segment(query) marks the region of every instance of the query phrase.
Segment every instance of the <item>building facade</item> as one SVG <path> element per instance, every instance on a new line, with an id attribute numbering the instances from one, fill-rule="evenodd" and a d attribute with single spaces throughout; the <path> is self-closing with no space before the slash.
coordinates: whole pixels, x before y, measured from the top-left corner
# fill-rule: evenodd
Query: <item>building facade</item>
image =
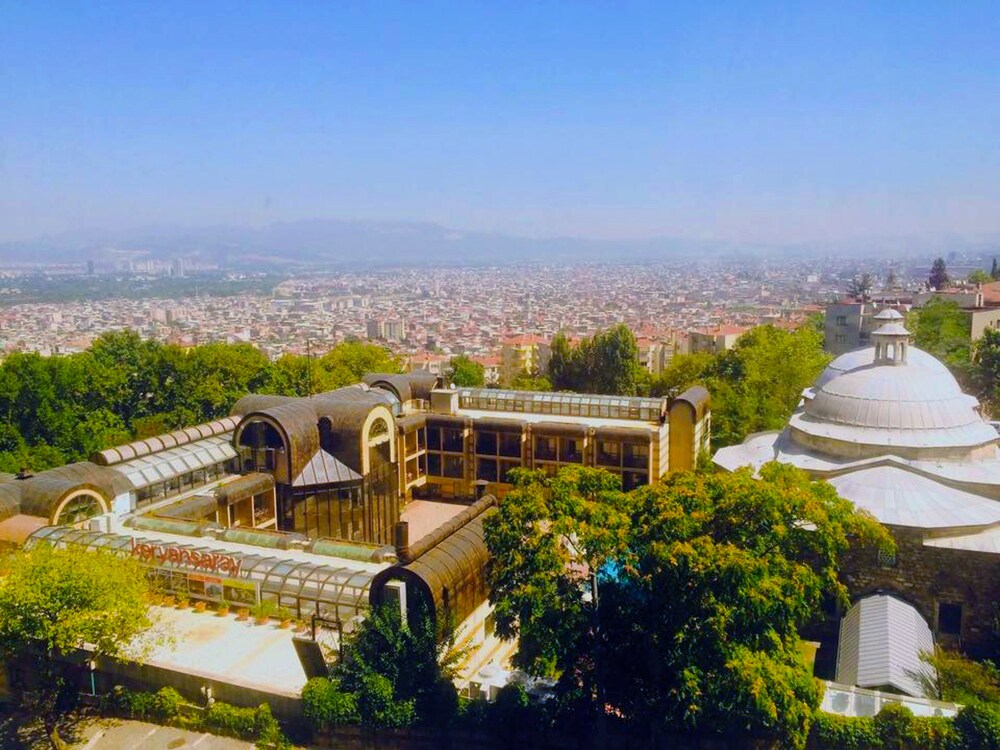
<path id="1" fill-rule="evenodd" d="M 876 549 L 855 545 L 841 562 L 842 575 L 854 600 L 877 594 L 890 594 L 912 605 L 929 626 L 936 641 L 980 655 L 996 655 L 1000 630 L 1000 463 L 997 431 L 981 417 L 976 399 L 964 393 L 943 363 L 911 345 L 900 312 L 886 308 L 875 317 L 879 326 L 871 335 L 872 346 L 843 354 L 832 362 L 813 386 L 804 392 L 803 400 L 784 430 L 750 436 L 742 445 L 720 449 L 713 460 L 723 469 L 756 468 L 771 460 L 799 466 L 815 478 L 827 480 L 840 495 L 871 514 L 889 529 L 898 544 L 896 554 L 888 556 Z"/>

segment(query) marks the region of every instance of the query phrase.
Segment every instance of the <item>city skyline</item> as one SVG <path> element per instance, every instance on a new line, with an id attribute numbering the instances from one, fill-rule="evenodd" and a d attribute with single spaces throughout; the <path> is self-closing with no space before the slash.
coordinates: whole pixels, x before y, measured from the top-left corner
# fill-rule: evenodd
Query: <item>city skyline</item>
<path id="1" fill-rule="evenodd" d="M 104 7 L 7 4 L 0 36 L 6 116 L 0 126 L 0 242 L 96 228 L 117 229 L 155 224 L 260 226 L 309 218 L 431 222 L 463 231 L 500 232 L 529 237 L 642 238 L 673 236 L 700 240 L 781 243 L 875 235 L 990 235 L 1000 232 L 1000 153 L 992 136 L 1000 111 L 1000 53 L 994 45 L 1000 14 L 991 4 L 881 6 L 781 9 L 738 3 L 712 9 L 639 3 L 624 5 L 368 5 Z"/>

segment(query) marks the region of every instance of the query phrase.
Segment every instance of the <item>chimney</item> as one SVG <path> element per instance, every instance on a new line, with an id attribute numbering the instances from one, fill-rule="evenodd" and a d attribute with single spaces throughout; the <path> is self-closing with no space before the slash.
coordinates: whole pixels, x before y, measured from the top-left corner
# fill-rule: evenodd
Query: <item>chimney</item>
<path id="1" fill-rule="evenodd" d="M 394 527 L 394 545 L 396 549 L 397 558 L 401 560 L 405 558 L 409 545 L 409 535 L 408 522 L 404 521 L 398 521 Z"/>

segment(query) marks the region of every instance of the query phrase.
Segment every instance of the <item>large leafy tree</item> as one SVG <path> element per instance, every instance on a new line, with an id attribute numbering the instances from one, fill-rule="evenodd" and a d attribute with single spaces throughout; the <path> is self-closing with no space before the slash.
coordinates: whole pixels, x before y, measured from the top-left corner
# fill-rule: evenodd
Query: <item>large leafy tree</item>
<path id="1" fill-rule="evenodd" d="M 20 696 L 25 709 L 42 720 L 54 747 L 59 745 L 57 727 L 64 698 L 69 688 L 59 659 L 85 646 L 96 656 L 124 657 L 138 653 L 126 651 L 151 624 L 148 615 L 148 583 L 140 563 L 133 559 L 79 549 L 54 549 L 45 545 L 26 551 L 15 552 L 2 560 L 3 576 L 0 580 L 0 650 L 9 659 L 27 660 L 31 664 L 29 689 Z"/>
<path id="2" fill-rule="evenodd" d="M 913 344 L 945 362 L 963 385 L 970 385 L 971 378 L 970 365 L 971 359 L 970 316 L 959 308 L 956 302 L 935 297 L 931 299 L 923 306 L 910 312 L 907 321 L 907 327 L 913 334 Z"/>
<path id="3" fill-rule="evenodd" d="M 602 701 L 627 720 L 650 730 L 722 732 L 776 739 L 798 748 L 804 743 L 819 694 L 799 654 L 798 629 L 817 613 L 823 595 L 845 596 L 837 575 L 837 559 L 853 543 L 893 545 L 886 531 L 823 482 L 813 482 L 793 467 L 771 464 L 756 479 L 746 471 L 729 474 L 675 473 L 663 483 L 624 494 L 617 491 L 614 477 L 601 479 L 597 470 L 566 469 L 553 479 L 524 473 L 486 526 L 486 541 L 493 557 L 490 581 L 501 636 L 521 635 L 517 661 L 531 671 L 557 673 L 565 690 L 583 686 L 576 695 L 591 700 L 601 687 Z M 587 571 L 601 570 L 597 613 L 588 604 Z"/>
<path id="4" fill-rule="evenodd" d="M 692 385 L 703 384 L 710 390 L 712 401 L 712 441 L 717 447 L 741 442 L 750 433 L 781 428 L 799 403 L 802 391 L 812 383 L 831 359 L 822 349 L 822 333 L 813 325 L 807 324 L 793 331 L 767 326 L 753 328 L 741 337 L 733 348 L 717 355 L 701 354 L 676 356 L 668 368 L 653 381 L 652 390 L 653 395 L 675 396 Z"/>
<path id="5" fill-rule="evenodd" d="M 451 358 L 449 365 L 451 369 L 451 380 L 456 386 L 465 387 L 483 387 L 485 384 L 485 369 L 483 365 L 472 360 L 467 355 L 458 355 Z"/>
<path id="6" fill-rule="evenodd" d="M 973 364 L 973 377 L 980 400 L 984 403 L 989 414 L 995 418 L 1000 414 L 1000 331 L 991 328 L 987 328 L 975 347 L 975 360 Z"/>
<path id="7" fill-rule="evenodd" d="M 457 711 L 457 694 L 451 680 L 460 653 L 454 650 L 454 631 L 450 623 L 438 622 L 423 608 L 417 608 L 416 616 L 403 620 L 399 607 L 387 604 L 373 609 L 347 644 L 345 660 L 336 672 L 340 689 L 353 696 L 358 716 L 364 724 L 376 727 L 402 727 L 419 721 L 444 725 Z"/>
<path id="8" fill-rule="evenodd" d="M 551 341 L 551 355 L 549 363 L 549 375 L 555 389 L 613 395 L 636 395 L 642 381 L 642 369 L 638 362 L 638 352 L 634 335 L 626 325 L 619 324 L 590 338 L 584 339 L 575 347 L 570 346 L 565 336 L 560 333 Z"/>

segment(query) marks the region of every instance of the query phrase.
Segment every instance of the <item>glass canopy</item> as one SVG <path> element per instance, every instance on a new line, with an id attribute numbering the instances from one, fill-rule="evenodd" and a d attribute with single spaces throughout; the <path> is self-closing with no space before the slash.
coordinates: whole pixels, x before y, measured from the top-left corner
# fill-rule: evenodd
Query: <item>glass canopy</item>
<path id="1" fill-rule="evenodd" d="M 189 544 L 80 529 L 67 526 L 47 526 L 29 536 L 25 546 L 29 549 L 40 544 L 63 548 L 75 546 L 125 556 L 134 555 L 150 568 L 150 577 L 166 591 L 186 594 L 192 598 L 249 605 L 262 601 L 273 601 L 292 611 L 295 617 L 303 619 L 316 615 L 325 619 L 346 623 L 367 609 L 370 585 L 375 573 L 369 570 L 323 564 Z"/>

